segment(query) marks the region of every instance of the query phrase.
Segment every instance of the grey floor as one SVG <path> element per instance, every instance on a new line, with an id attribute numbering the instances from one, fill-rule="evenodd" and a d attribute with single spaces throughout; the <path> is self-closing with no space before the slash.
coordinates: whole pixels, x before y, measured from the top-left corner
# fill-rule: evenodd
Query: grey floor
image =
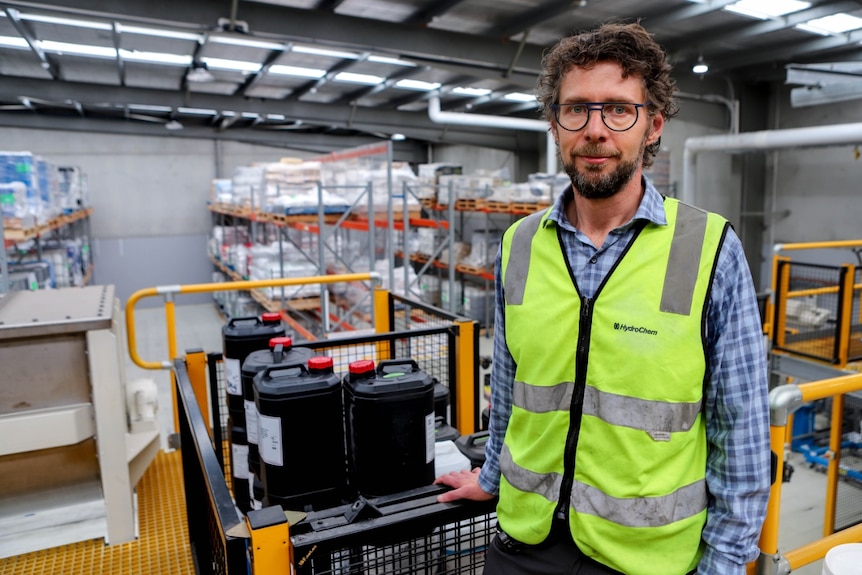
<path id="1" fill-rule="evenodd" d="M 779 536 L 779 552 L 785 552 L 822 537 L 826 481 L 825 474 L 809 467 L 800 454 L 791 453 L 788 460 L 795 470 L 789 483 L 782 484 L 781 513 Z M 189 349 L 199 348 L 207 352 L 218 352 L 222 349 L 221 330 L 224 320 L 214 305 L 208 304 L 176 305 L 176 325 L 177 349 L 180 354 Z M 160 361 L 169 359 L 164 312 L 162 307 L 135 310 L 135 334 L 138 356 L 145 361 Z M 155 371 L 143 369 L 135 365 L 128 359 L 126 367 L 127 382 L 139 378 L 149 378 L 156 382 L 159 388 L 159 407 L 158 416 L 162 432 L 163 447 L 167 447 L 167 438 L 173 431 L 173 403 L 169 372 L 161 370 Z M 808 575 L 820 575 L 822 571 L 822 560 L 795 570 L 793 574 Z M 480 354 L 490 356 L 492 347 L 490 338 L 483 335 L 480 339 Z M 858 513 L 862 514 L 862 503 L 856 503 L 861 506 Z"/>

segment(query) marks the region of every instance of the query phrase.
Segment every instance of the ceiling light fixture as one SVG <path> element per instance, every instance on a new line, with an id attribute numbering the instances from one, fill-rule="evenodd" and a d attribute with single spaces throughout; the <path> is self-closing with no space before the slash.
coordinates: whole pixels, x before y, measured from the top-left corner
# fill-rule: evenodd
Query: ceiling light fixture
<path id="1" fill-rule="evenodd" d="M 209 72 L 206 62 L 194 61 L 189 71 L 186 76 L 187 82 L 200 83 L 211 82 L 215 80 L 215 78 L 211 72 Z"/>
<path id="2" fill-rule="evenodd" d="M 697 62 L 692 68 L 692 72 L 696 74 L 700 74 L 702 75 L 708 72 L 709 67 L 704 61 L 702 56 L 699 56 Z"/>
<path id="3" fill-rule="evenodd" d="M 184 128 L 183 124 L 178 121 L 174 119 L 175 120 L 171 120 L 164 125 L 165 128 L 170 131 L 176 131 L 181 130 Z"/>

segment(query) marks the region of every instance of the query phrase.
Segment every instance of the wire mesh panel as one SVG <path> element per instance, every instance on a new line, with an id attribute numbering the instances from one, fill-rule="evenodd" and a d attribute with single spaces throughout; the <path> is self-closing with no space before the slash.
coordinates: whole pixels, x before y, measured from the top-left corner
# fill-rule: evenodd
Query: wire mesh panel
<path id="1" fill-rule="evenodd" d="M 774 347 L 780 350 L 811 358 L 837 363 L 839 356 L 838 344 L 839 340 L 839 321 L 841 317 L 841 286 L 844 269 L 839 267 L 789 262 L 780 262 L 778 270 L 779 277 L 786 273 L 789 277 L 787 291 L 779 290 L 776 306 L 777 311 L 783 309 L 785 314 L 784 331 L 774 333 Z"/>
<path id="2" fill-rule="evenodd" d="M 246 539 L 228 535 L 229 531 L 241 523 L 230 493 L 226 487 L 221 466 L 218 460 L 182 360 L 176 360 L 175 369 L 178 403 L 178 415 L 181 445 L 188 528 L 192 552 L 197 572 L 221 575 L 243 574 L 247 572 Z"/>
<path id="3" fill-rule="evenodd" d="M 231 464 L 231 451 L 229 437 L 229 423 L 226 393 L 226 377 L 222 353 L 211 353 L 207 355 L 211 410 L 213 425 L 213 445 L 216 455 L 223 470 L 226 483 L 232 493 Z"/>
<path id="4" fill-rule="evenodd" d="M 483 574 L 486 552 L 496 531 L 496 516 L 493 510 L 494 502 L 450 504 L 438 504 L 435 497 L 440 488 L 430 487 L 360 502 L 358 514 L 356 504 L 309 514 L 305 521 L 291 527 L 297 575 L 408 575 Z"/>
<path id="5" fill-rule="evenodd" d="M 852 307 L 850 316 L 851 326 L 849 343 L 848 358 L 848 362 L 862 361 L 862 287 L 862 269 L 856 268 L 854 272 L 854 287 L 852 301 Z"/>

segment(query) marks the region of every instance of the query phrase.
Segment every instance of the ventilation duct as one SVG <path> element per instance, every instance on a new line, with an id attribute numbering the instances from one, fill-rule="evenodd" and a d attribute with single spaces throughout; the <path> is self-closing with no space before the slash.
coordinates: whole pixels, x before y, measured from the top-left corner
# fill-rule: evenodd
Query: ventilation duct
<path id="1" fill-rule="evenodd" d="M 429 118 L 432 122 L 440 124 L 519 130 L 525 131 L 546 132 L 546 173 L 554 175 L 557 171 L 557 161 L 556 144 L 547 122 L 543 120 L 537 120 L 466 113 L 445 112 L 441 111 L 440 100 L 439 96 L 430 96 L 428 107 Z"/>

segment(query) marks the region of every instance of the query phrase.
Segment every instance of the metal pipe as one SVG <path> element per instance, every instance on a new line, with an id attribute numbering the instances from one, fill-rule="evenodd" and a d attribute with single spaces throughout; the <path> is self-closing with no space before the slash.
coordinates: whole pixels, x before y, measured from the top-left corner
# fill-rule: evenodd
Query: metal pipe
<path id="1" fill-rule="evenodd" d="M 435 95 L 429 98 L 428 109 L 429 118 L 432 122 L 442 124 L 509 129 L 528 131 L 546 132 L 546 173 L 553 174 L 557 172 L 556 151 L 556 144 L 547 121 L 522 118 L 517 118 L 467 113 L 445 112 L 441 110 L 440 97 Z"/>
<path id="2" fill-rule="evenodd" d="M 695 201 L 696 167 L 696 154 L 707 151 L 741 152 L 752 151 L 854 144 L 862 143 L 862 123 L 841 124 L 780 130 L 769 130 L 732 134 L 723 134 L 690 138 L 686 140 L 683 154 L 684 164 L 682 200 L 693 205 Z"/>

